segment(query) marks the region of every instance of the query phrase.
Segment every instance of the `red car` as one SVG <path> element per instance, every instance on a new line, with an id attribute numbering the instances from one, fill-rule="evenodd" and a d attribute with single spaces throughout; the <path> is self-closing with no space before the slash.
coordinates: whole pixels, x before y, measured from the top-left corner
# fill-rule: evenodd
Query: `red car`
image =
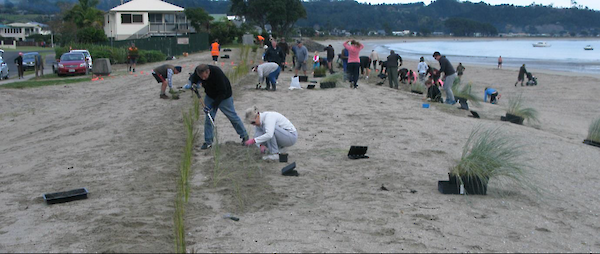
<path id="1" fill-rule="evenodd" d="M 88 74 L 89 70 L 85 57 L 83 53 L 64 53 L 61 57 L 58 63 L 57 74 L 60 76 L 64 75 L 77 74 Z"/>

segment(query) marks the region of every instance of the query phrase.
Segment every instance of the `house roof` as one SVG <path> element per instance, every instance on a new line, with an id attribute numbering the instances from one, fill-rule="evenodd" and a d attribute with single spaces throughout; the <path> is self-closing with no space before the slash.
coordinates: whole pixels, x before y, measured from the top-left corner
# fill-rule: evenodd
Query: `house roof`
<path id="1" fill-rule="evenodd" d="M 27 27 L 31 28 L 36 27 L 40 27 L 39 25 L 27 23 L 11 23 L 7 25 L 10 25 L 8 26 L 14 27 L 27 28 Z"/>
<path id="2" fill-rule="evenodd" d="M 150 12 L 154 11 L 165 12 L 180 12 L 184 11 L 184 8 L 175 5 L 159 0 L 133 0 L 128 2 L 111 9 L 110 12 L 121 12 L 125 11 L 140 12 Z"/>

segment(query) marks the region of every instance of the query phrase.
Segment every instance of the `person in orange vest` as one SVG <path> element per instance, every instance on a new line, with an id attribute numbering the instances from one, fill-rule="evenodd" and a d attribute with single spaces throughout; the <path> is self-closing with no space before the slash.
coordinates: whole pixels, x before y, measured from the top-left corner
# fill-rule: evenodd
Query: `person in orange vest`
<path id="1" fill-rule="evenodd" d="M 132 42 L 131 45 L 132 46 L 128 48 L 128 57 L 129 71 L 131 72 L 133 67 L 133 72 L 135 72 L 135 71 L 137 60 L 139 56 L 139 51 L 137 47 L 136 48 L 135 43 Z"/>
<path id="2" fill-rule="evenodd" d="M 211 53 L 215 66 L 217 63 L 217 62 L 219 55 L 220 50 L 220 46 L 218 42 L 218 39 L 214 39 L 216 40 L 211 44 Z"/>
<path id="3" fill-rule="evenodd" d="M 263 36 L 259 35 L 258 34 L 257 38 L 261 47 L 262 45 L 263 47 L 264 43 L 265 38 Z"/>

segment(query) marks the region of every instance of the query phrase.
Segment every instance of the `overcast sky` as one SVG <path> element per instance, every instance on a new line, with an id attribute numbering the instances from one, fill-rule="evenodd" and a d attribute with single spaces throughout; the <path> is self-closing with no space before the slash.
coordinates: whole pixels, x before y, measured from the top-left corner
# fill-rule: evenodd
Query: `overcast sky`
<path id="1" fill-rule="evenodd" d="M 531 3 L 547 5 L 553 4 L 554 7 L 571 7 L 571 0 L 507 0 L 473 0 L 469 2 L 475 2 L 477 3 L 482 1 L 491 5 L 508 4 L 512 4 L 522 6 L 526 6 L 531 4 Z M 372 4 L 387 3 L 387 4 L 398 3 L 405 3 L 422 2 L 428 5 L 433 0 L 357 0 L 357 2 L 364 3 L 368 2 Z M 577 4 L 580 5 L 586 6 L 591 9 L 600 10 L 600 0 L 576 0 Z M 465 2 L 467 0 L 460 0 L 461 2 Z"/>

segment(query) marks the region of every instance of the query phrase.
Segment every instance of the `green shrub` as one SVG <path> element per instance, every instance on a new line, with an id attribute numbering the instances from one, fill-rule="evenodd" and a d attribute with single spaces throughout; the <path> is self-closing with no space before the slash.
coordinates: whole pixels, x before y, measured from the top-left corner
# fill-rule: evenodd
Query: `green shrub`
<path id="1" fill-rule="evenodd" d="M 145 51 L 147 50 L 139 50 L 140 56 L 138 60 L 138 63 L 142 64 L 152 62 L 156 62 L 163 61 L 166 59 L 166 55 L 163 53 L 159 51 L 155 50 Z"/>
<path id="2" fill-rule="evenodd" d="M 485 184 L 492 179 L 502 177 L 523 186 L 532 186 L 524 173 L 529 167 L 524 162 L 523 157 L 527 151 L 523 146 L 519 144 L 517 138 L 508 136 L 500 132 L 498 128 L 484 130 L 480 127 L 476 127 L 471 133 L 463 149 L 461 158 L 457 163 L 450 171 L 451 175 L 479 178 Z"/>
<path id="3" fill-rule="evenodd" d="M 507 113 L 521 117 L 529 122 L 539 122 L 538 115 L 539 115 L 538 111 L 532 108 L 523 106 L 523 100 L 522 94 L 519 94 L 518 96 L 510 98 L 508 104 Z"/>
<path id="4" fill-rule="evenodd" d="M 594 121 L 593 121 L 589 127 L 587 139 L 588 139 L 592 141 L 600 143 L 600 118 L 599 118 Z"/>
<path id="5" fill-rule="evenodd" d="M 56 47 L 55 49 L 56 59 L 60 58 L 61 55 L 70 51 L 70 46 L 72 50 L 73 49 L 87 49 L 90 53 L 93 59 L 106 58 L 110 60 L 111 64 L 120 64 L 127 63 L 127 48 L 121 48 L 102 45 L 88 44 L 73 44 L 73 45 L 62 47 Z M 139 64 L 154 62 L 164 61 L 166 59 L 166 55 L 159 51 L 153 50 L 139 50 L 140 56 L 138 60 Z"/>
<path id="6" fill-rule="evenodd" d="M 426 92 L 427 88 L 423 83 L 419 82 L 414 82 L 411 86 L 411 91 L 417 92 L 424 93 Z"/>

